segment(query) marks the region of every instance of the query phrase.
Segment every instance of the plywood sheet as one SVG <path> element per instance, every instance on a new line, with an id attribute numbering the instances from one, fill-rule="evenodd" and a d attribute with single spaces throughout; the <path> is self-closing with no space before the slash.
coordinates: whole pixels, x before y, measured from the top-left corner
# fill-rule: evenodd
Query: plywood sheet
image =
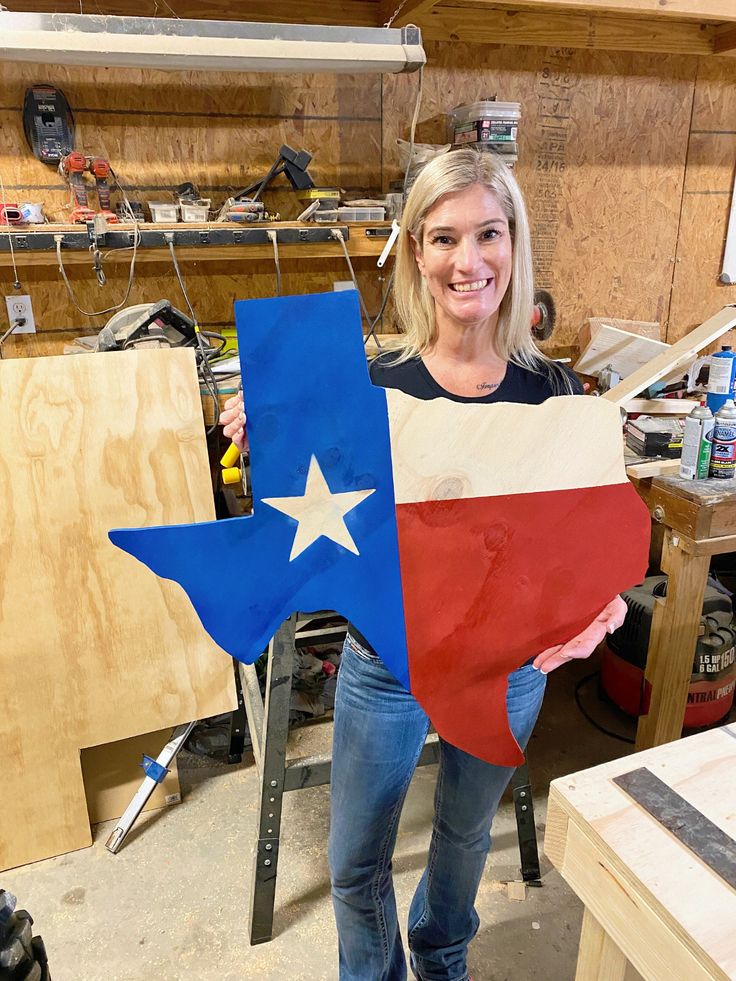
<path id="1" fill-rule="evenodd" d="M 108 543 L 109 527 L 212 519 L 214 513 L 197 380 L 191 351 L 181 350 L 0 361 L 0 492 L 7 516 L 0 526 L 0 739 L 3 746 L 3 834 L 0 838 L 0 870 L 87 845 L 91 842 L 79 750 L 230 710 L 235 704 L 230 660 L 201 629 L 182 591 L 170 582 L 153 582 L 141 567 Z"/>

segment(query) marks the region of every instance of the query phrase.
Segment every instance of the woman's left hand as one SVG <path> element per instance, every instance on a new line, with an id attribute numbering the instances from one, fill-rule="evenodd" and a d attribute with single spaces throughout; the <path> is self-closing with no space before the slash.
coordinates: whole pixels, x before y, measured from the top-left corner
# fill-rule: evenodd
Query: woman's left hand
<path id="1" fill-rule="evenodd" d="M 627 611 L 626 602 L 618 595 L 608 604 L 594 621 L 578 635 L 564 645 L 556 645 L 539 654 L 533 661 L 533 667 L 546 674 L 566 663 L 571 659 L 587 659 L 607 634 L 611 633 L 622 625 Z"/>

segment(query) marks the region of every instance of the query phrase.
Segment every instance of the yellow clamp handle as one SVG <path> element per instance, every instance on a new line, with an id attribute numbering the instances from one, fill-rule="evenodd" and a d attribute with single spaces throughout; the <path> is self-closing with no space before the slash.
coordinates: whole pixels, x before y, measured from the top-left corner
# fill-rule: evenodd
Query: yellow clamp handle
<path id="1" fill-rule="evenodd" d="M 240 457 L 240 451 L 236 444 L 233 442 L 223 456 L 220 463 L 223 468 L 234 468 Z"/>
<path id="2" fill-rule="evenodd" d="M 223 456 L 220 462 L 223 468 L 222 475 L 222 480 L 225 485 L 234 484 L 240 482 L 242 477 L 240 467 L 236 465 L 240 461 L 241 452 L 235 443 L 232 443 Z"/>

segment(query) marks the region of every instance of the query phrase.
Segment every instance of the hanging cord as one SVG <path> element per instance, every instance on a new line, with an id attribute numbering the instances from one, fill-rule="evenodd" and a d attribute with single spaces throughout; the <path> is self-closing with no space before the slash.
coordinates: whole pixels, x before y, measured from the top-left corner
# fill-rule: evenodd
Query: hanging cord
<path id="1" fill-rule="evenodd" d="M 396 18 L 406 4 L 408 0 L 403 0 L 396 9 L 393 14 L 389 19 L 384 25 L 385 28 L 390 28 Z"/>
<path id="2" fill-rule="evenodd" d="M 216 377 L 210 364 L 209 357 L 210 353 L 205 345 L 195 312 L 189 298 L 179 266 L 174 247 L 174 235 L 172 231 L 165 234 L 177 279 L 194 324 L 194 331 L 201 359 L 199 367 L 202 379 L 208 394 L 212 398 L 214 407 L 213 425 L 207 431 L 207 435 L 211 434 L 217 429 L 219 414 L 219 391 Z"/>
<path id="3" fill-rule="evenodd" d="M 599 677 L 600 671 L 596 670 L 580 679 L 575 686 L 574 695 L 576 704 L 581 713 L 588 722 L 597 730 L 610 737 L 630 744 L 634 744 L 635 740 L 625 735 L 611 730 L 597 722 L 583 706 L 581 698 L 581 690 L 591 681 Z"/>
<path id="4" fill-rule="evenodd" d="M 282 291 L 281 270 L 280 265 L 278 245 L 277 232 L 273 229 L 267 229 L 266 233 L 273 246 L 274 258 L 276 273 L 276 295 L 281 297 Z"/>
<path id="5" fill-rule="evenodd" d="M 420 66 L 417 92 L 410 130 L 409 152 L 407 164 L 404 176 L 402 195 L 405 202 L 414 149 L 416 131 L 423 95 L 423 82 L 424 66 Z"/>
<path id="6" fill-rule="evenodd" d="M 77 310 L 85 316 L 94 317 L 116 312 L 126 305 L 129 298 L 134 280 L 137 252 L 141 239 L 141 233 L 138 223 L 134 221 L 135 232 L 132 246 L 127 247 L 133 250 L 125 294 L 120 302 L 108 308 L 97 311 L 86 311 L 79 305 L 66 273 L 61 252 L 62 235 L 55 235 L 57 261 L 61 275 L 69 295 Z M 122 196 L 130 217 L 133 218 L 133 212 L 126 193 L 114 171 L 111 166 L 110 173 Z M 95 261 L 95 269 L 100 285 L 105 285 L 99 280 L 104 278 L 104 273 L 101 266 L 101 260 L 110 255 L 109 251 L 103 257 L 98 252 L 92 256 Z"/>
<path id="7" fill-rule="evenodd" d="M 139 233 L 138 231 L 134 241 L 133 252 L 125 294 L 120 302 L 103 310 L 93 311 L 87 311 L 79 305 L 67 275 L 62 258 L 61 247 L 63 235 L 59 234 L 54 235 L 54 240 L 56 244 L 56 253 L 59 270 L 69 295 L 77 310 L 84 315 L 90 317 L 96 317 L 119 311 L 127 302 L 133 285 Z"/>
<path id="8" fill-rule="evenodd" d="M 13 321 L 11 325 L 0 338 L 0 360 L 4 359 L 4 356 L 2 352 L 2 347 L 5 342 L 17 327 L 17 322 Z"/>
<path id="9" fill-rule="evenodd" d="M 340 229 L 332 229 L 332 236 L 340 242 L 353 284 L 357 292 L 361 309 L 369 329 L 364 338 L 364 345 L 367 345 L 369 338 L 373 337 L 379 351 L 383 350 L 375 330 L 384 312 L 393 286 L 394 270 L 392 270 L 378 314 L 373 319 L 369 314 L 360 290 L 344 237 Z"/>
<path id="10" fill-rule="evenodd" d="M 5 222 L 8 228 L 8 238 L 14 275 L 13 287 L 18 290 L 21 289 L 21 284 L 19 280 L 15 258 L 13 240 L 10 230 L 10 223 L 6 217 Z M 2 195 L 3 202 L 7 201 L 3 180 L 0 174 L 0 192 Z"/>

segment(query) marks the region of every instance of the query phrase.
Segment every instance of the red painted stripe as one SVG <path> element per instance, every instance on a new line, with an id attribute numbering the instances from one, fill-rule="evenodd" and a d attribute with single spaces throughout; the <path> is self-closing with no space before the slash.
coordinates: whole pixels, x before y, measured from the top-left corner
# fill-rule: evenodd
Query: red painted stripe
<path id="1" fill-rule="evenodd" d="M 524 759 L 508 725 L 505 701 L 508 674 L 548 647 L 568 641 L 588 625 L 617 593 L 641 581 L 646 575 L 650 524 L 647 509 L 629 483 L 593 488 L 397 505 L 398 535 L 412 691 L 444 739 L 474 755 L 497 764 L 515 766 Z"/>

